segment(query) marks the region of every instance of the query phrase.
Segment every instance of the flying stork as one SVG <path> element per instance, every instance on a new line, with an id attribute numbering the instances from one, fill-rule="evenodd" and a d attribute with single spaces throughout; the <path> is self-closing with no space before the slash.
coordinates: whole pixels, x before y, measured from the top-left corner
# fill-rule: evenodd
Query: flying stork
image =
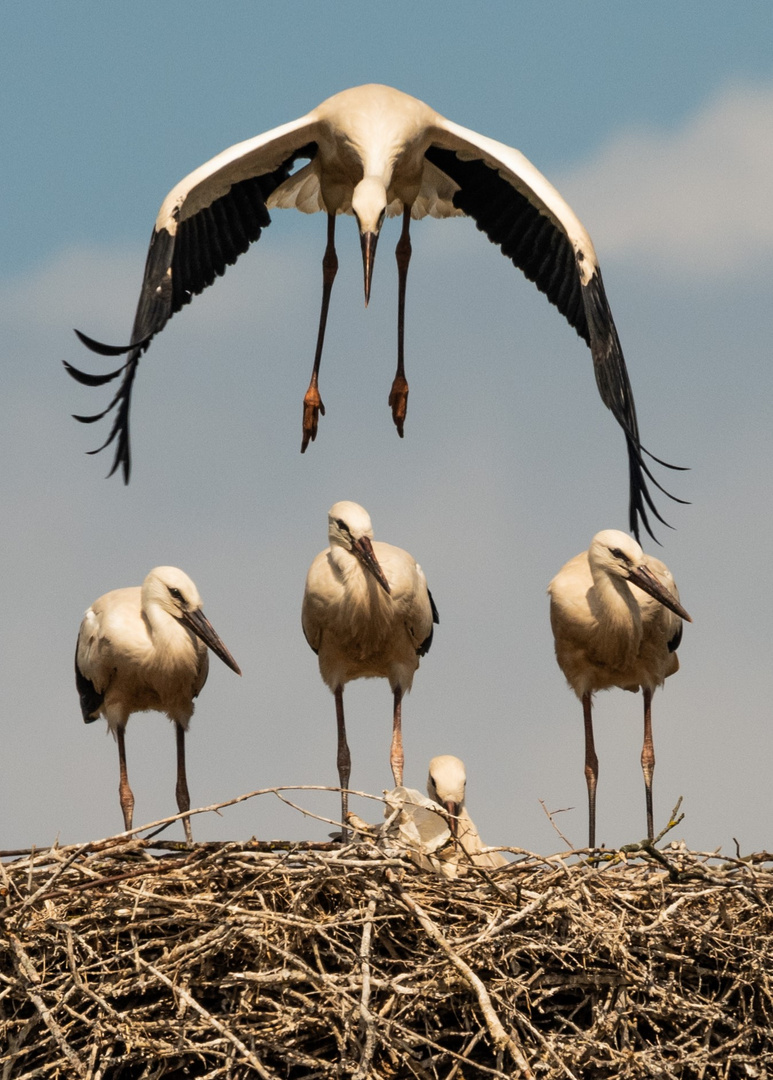
<path id="1" fill-rule="evenodd" d="M 270 223 L 269 209 L 294 207 L 306 213 L 322 210 L 327 216 L 327 242 L 323 260 L 323 294 L 313 372 L 304 400 L 301 452 L 316 435 L 319 414 L 325 412 L 317 385 L 329 302 L 338 263 L 334 243 L 337 214 L 355 215 L 362 249 L 366 305 L 369 299 L 376 246 L 386 216 L 402 215 L 402 228 L 396 251 L 398 270 L 398 364 L 388 400 L 398 432 L 402 437 L 409 392 L 404 363 L 404 316 L 407 273 L 411 255 L 410 218 L 469 215 L 494 244 L 542 291 L 590 347 L 598 391 L 624 432 L 628 451 L 630 529 L 638 538 L 640 521 L 652 536 L 647 509 L 663 522 L 648 490 L 647 478 L 664 492 L 645 461 L 628 374 L 591 238 L 568 204 L 540 172 L 517 150 L 454 123 L 415 98 L 390 87 L 372 84 L 349 89 L 330 97 L 306 115 L 227 149 L 183 178 L 164 199 L 152 233 L 130 344 L 111 347 L 75 331 L 87 347 L 104 356 L 128 356 L 118 370 L 90 375 L 65 362 L 66 371 L 85 386 L 101 386 L 121 376 L 117 393 L 104 411 L 75 419 L 90 424 L 116 410 L 109 436 L 93 454 L 116 442 L 111 475 L 120 468 L 128 484 L 130 473 L 129 415 L 132 389 L 140 357 L 168 320 L 238 259 Z M 299 159 L 308 162 L 293 172 Z"/>

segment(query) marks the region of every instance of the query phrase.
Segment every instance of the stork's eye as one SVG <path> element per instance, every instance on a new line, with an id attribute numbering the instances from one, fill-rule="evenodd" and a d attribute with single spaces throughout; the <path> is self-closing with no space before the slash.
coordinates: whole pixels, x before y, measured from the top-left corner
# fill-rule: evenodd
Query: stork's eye
<path id="1" fill-rule="evenodd" d="M 170 594 L 174 599 L 184 603 L 184 598 L 182 594 L 179 589 L 168 586 L 168 590 Z"/>
<path id="2" fill-rule="evenodd" d="M 620 559 L 626 562 L 630 561 L 626 555 L 618 548 L 613 549 L 609 549 L 612 556 L 617 559 Z"/>
<path id="3" fill-rule="evenodd" d="M 348 526 L 343 519 L 337 519 L 336 524 L 342 531 L 348 534 L 350 531 Z"/>

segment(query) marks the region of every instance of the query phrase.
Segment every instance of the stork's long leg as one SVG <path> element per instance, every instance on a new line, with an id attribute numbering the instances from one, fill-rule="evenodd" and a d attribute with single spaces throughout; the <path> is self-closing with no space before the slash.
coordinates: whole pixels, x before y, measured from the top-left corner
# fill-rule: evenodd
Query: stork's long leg
<path id="1" fill-rule="evenodd" d="M 589 823 L 589 847 L 595 848 L 596 826 L 596 791 L 598 775 L 598 760 L 595 750 L 592 722 L 592 693 L 586 692 L 582 698 L 584 721 L 585 743 L 585 775 L 588 793 Z"/>
<path id="2" fill-rule="evenodd" d="M 411 216 L 411 206 L 406 206 L 404 210 L 402 232 L 395 251 L 398 270 L 398 361 L 396 373 L 389 396 L 389 404 L 392 410 L 393 419 L 400 437 L 404 434 L 403 430 L 407 409 L 407 402 L 409 389 L 404 372 L 404 339 L 405 305 L 407 275 L 412 251 L 409 229 Z"/>
<path id="3" fill-rule="evenodd" d="M 125 747 L 125 726 L 118 726 L 116 733 L 119 755 L 119 768 L 120 772 L 119 789 L 119 799 L 123 814 L 125 828 L 128 832 L 132 827 L 133 821 L 134 796 L 128 780 Z"/>
<path id="4" fill-rule="evenodd" d="M 337 731 L 337 764 L 339 779 L 339 785 L 342 789 L 341 797 L 342 840 L 344 844 L 348 842 L 349 832 L 347 824 L 348 806 L 348 791 L 351 765 L 349 748 L 346 737 L 343 702 L 343 687 L 339 686 L 334 692 L 336 709 Z"/>
<path id="5" fill-rule="evenodd" d="M 338 269 L 338 263 L 334 240 L 335 228 L 335 214 L 328 214 L 327 242 L 322 264 L 323 268 L 323 294 L 314 364 L 310 384 L 304 398 L 303 429 L 301 452 L 304 453 L 310 440 L 315 441 L 319 414 L 325 416 L 325 409 L 318 392 L 318 378 L 325 333 L 327 317 L 332 286 Z"/>
<path id="6" fill-rule="evenodd" d="M 177 769 L 176 798 L 179 811 L 184 812 L 190 810 L 190 798 L 187 784 L 185 760 L 185 730 L 180 724 L 175 722 L 177 754 Z M 192 844 L 192 832 L 189 817 L 184 817 L 183 822 L 187 843 Z"/>
<path id="7" fill-rule="evenodd" d="M 651 714 L 652 689 L 643 688 L 644 710 L 644 739 L 641 757 L 641 762 L 645 785 L 647 824 L 647 835 L 650 840 L 654 838 L 652 787 L 652 783 L 655 761 Z"/>
<path id="8" fill-rule="evenodd" d="M 403 774 L 404 758 L 401 727 L 401 702 L 403 694 L 401 687 L 397 686 L 394 691 L 393 724 L 393 730 L 390 751 L 390 762 L 395 786 L 403 786 Z"/>

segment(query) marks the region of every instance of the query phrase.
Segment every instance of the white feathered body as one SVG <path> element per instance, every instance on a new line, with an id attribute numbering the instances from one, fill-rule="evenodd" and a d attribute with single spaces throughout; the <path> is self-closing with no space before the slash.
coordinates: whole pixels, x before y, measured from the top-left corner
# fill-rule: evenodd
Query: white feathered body
<path id="1" fill-rule="evenodd" d="M 194 709 L 193 701 L 206 682 L 209 664 L 207 645 L 169 614 L 154 606 L 143 612 L 141 586 L 113 590 L 100 597 L 86 612 L 79 631 L 76 655 L 77 668 L 98 694 L 104 696 L 101 705 L 91 713 L 90 720 L 104 715 L 112 732 L 127 723 L 129 713 L 152 710 L 163 712 L 186 731 Z"/>
<path id="2" fill-rule="evenodd" d="M 354 555 L 336 544 L 316 556 L 308 572 L 302 612 L 302 625 L 307 641 L 318 654 L 321 677 L 332 691 L 357 678 L 386 677 L 393 691 L 399 686 L 406 694 L 411 688 L 414 674 L 419 665 L 419 654 L 432 633 L 433 615 L 425 575 L 417 562 L 404 550 L 384 542 L 373 541 L 373 551 L 390 585 L 391 593 L 387 594 L 372 575 L 367 573 Z"/>
<path id="3" fill-rule="evenodd" d="M 549 585 L 551 622 L 558 664 L 578 697 L 582 698 L 585 693 L 617 687 L 634 692 L 643 687 L 653 690 L 679 669 L 679 662 L 675 650 L 681 631 L 682 619 L 634 584 L 604 573 L 593 575 L 587 550 L 566 563 Z M 647 555 L 646 566 L 677 601 L 679 594 L 670 571 L 660 560 Z"/>

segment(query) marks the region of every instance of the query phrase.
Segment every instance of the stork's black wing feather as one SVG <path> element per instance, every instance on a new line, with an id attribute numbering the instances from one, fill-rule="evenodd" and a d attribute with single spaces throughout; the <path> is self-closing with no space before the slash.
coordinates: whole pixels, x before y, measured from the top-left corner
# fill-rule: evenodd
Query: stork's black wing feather
<path id="1" fill-rule="evenodd" d="M 426 150 L 425 157 L 456 183 L 459 189 L 453 196 L 454 205 L 476 221 L 477 226 L 549 299 L 590 347 L 598 390 L 603 401 L 623 429 L 627 442 L 630 486 L 629 527 L 639 540 L 639 519 L 654 540 L 647 514 L 647 507 L 663 524 L 667 524 L 656 509 L 647 486 L 647 478 L 674 501 L 685 502 L 669 494 L 653 476 L 643 456 L 647 452 L 641 445 L 633 396 L 622 350 L 604 289 L 599 269 L 595 266 L 584 286 L 578 267 L 584 257 L 581 251 L 576 252 L 566 233 L 492 166 L 480 158 L 463 160 L 451 149 L 433 145 Z M 678 468 L 655 458 L 658 463 L 670 468 Z"/>
<path id="2" fill-rule="evenodd" d="M 417 650 L 418 656 L 423 656 L 427 654 L 431 646 L 435 627 L 431 626 L 430 631 L 427 637 L 421 644 Z M 432 623 L 439 625 L 439 614 L 430 590 L 427 588 L 427 594 L 430 602 L 432 615 Z"/>
<path id="3" fill-rule="evenodd" d="M 124 367 L 106 375 L 89 375 L 65 363 L 66 370 L 76 380 L 87 385 L 100 385 L 124 372 L 120 387 L 106 410 L 93 416 L 75 416 L 80 422 L 90 423 L 116 408 L 115 420 L 108 438 L 93 454 L 116 441 L 116 452 L 110 476 L 121 466 L 125 483 L 129 482 L 131 464 L 129 426 L 131 391 L 140 356 L 173 315 L 211 284 L 257 239 L 271 220 L 265 203 L 275 189 L 287 179 L 297 158 L 313 158 L 317 150 L 315 142 L 296 149 L 274 170 L 234 182 L 227 192 L 191 216 L 178 222 L 174 233 L 163 227 L 154 229 L 151 237 L 140 296 L 134 321 L 130 345 L 123 347 L 106 346 L 76 331 L 85 346 L 102 355 L 128 355 Z"/>
<path id="4" fill-rule="evenodd" d="M 677 651 L 681 642 L 683 634 L 683 623 L 680 619 L 678 628 L 672 637 L 667 643 L 668 651 L 672 653 Z"/>
<path id="5" fill-rule="evenodd" d="M 104 694 L 97 691 L 92 682 L 83 675 L 78 666 L 77 657 L 77 645 L 76 643 L 75 666 L 75 673 L 76 687 L 79 695 L 83 719 L 86 724 L 99 719 L 99 711 L 104 700 Z"/>
<path id="6" fill-rule="evenodd" d="M 478 227 L 550 300 L 589 346 L 590 337 L 572 245 L 567 236 L 527 198 L 481 159 L 461 160 L 453 150 L 432 146 L 425 152 L 425 157 L 460 186 L 453 199 L 455 206 L 473 219 Z"/>

